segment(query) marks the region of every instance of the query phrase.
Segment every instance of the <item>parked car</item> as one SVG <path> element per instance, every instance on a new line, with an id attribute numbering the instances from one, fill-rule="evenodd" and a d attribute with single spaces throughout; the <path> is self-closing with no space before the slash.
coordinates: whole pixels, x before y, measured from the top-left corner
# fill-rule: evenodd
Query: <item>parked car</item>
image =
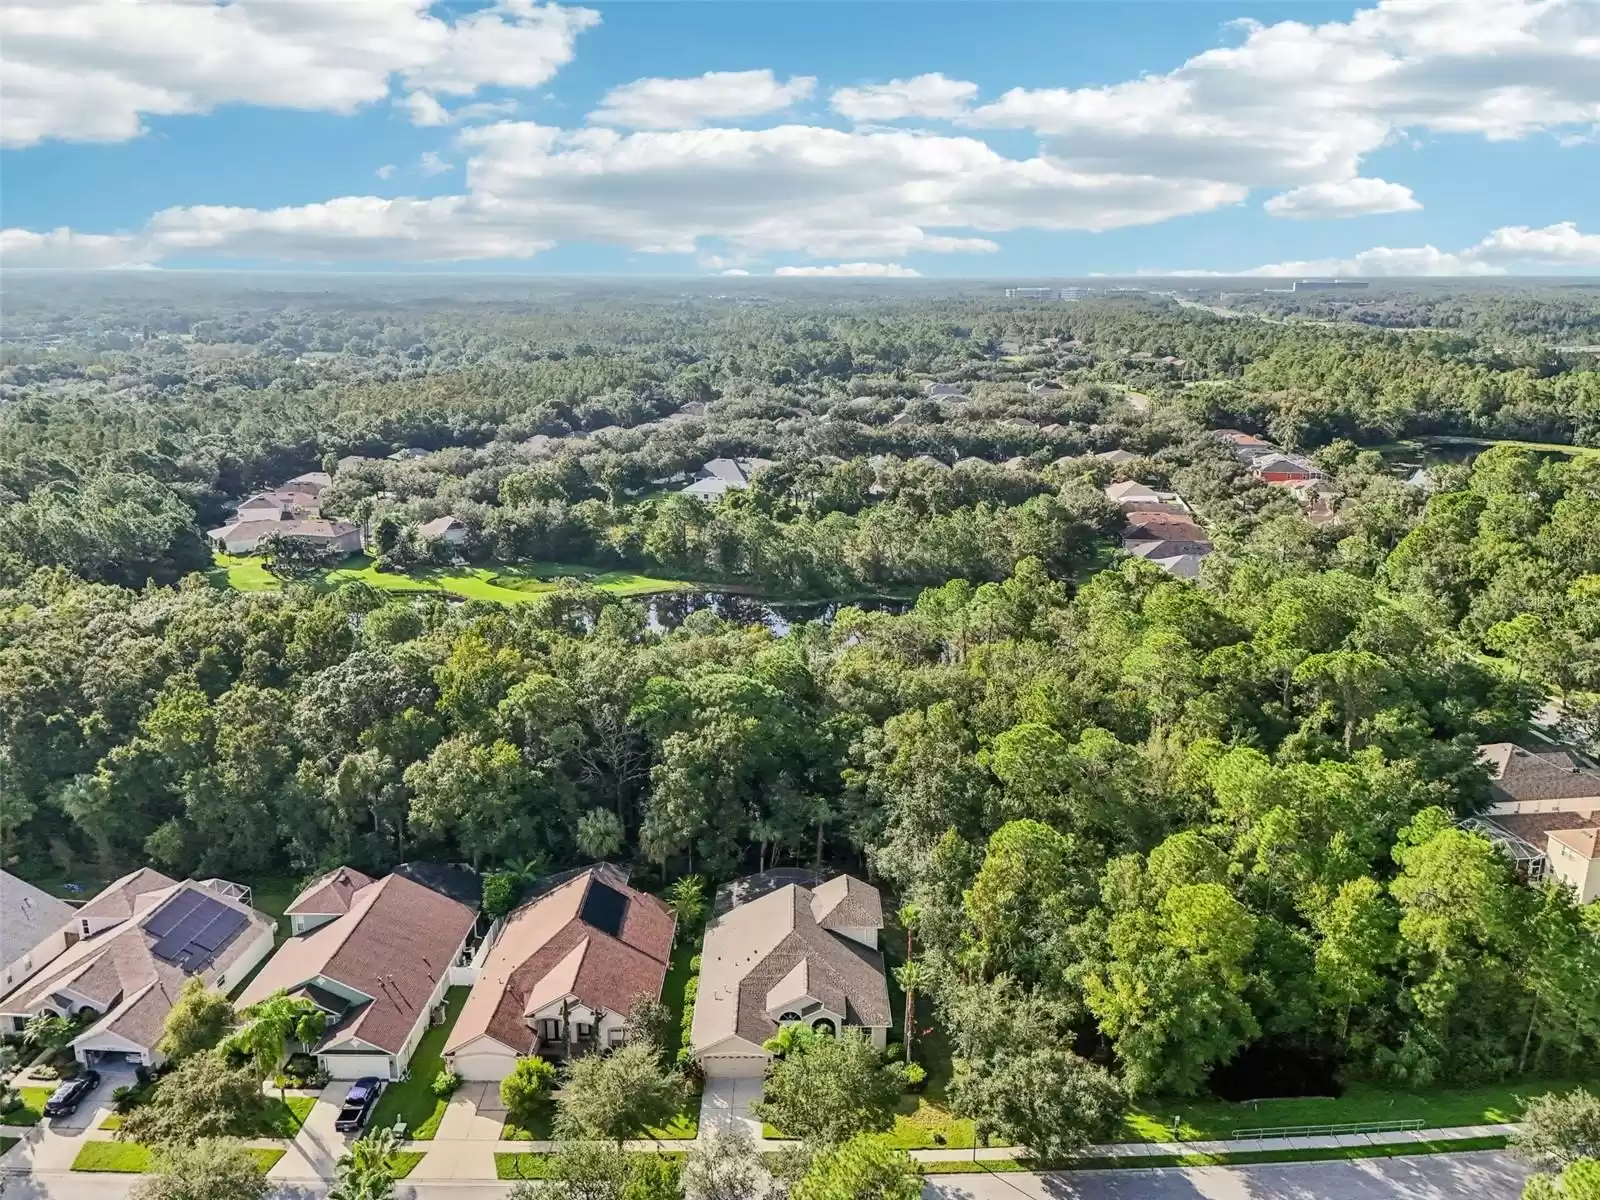
<path id="1" fill-rule="evenodd" d="M 354 1082 L 348 1092 L 335 1123 L 335 1129 L 339 1132 L 359 1132 L 369 1119 L 383 1085 L 381 1080 L 376 1077 L 363 1077 Z"/>
<path id="2" fill-rule="evenodd" d="M 83 1100 L 101 1084 L 101 1076 L 97 1071 L 89 1070 L 73 1079 L 61 1083 L 44 1104 L 44 1116 L 52 1118 L 70 1116 L 77 1110 Z"/>

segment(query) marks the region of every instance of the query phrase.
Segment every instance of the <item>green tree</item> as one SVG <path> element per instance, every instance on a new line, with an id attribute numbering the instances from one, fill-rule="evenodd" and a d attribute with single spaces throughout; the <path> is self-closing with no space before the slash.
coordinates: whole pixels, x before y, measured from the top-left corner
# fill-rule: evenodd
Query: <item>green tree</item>
<path id="1" fill-rule="evenodd" d="M 187 979 L 166 1018 L 159 1048 L 171 1061 L 179 1061 L 193 1054 L 217 1047 L 232 1028 L 235 1017 L 233 1007 L 225 995 L 212 989 L 198 975 Z"/>
<path id="2" fill-rule="evenodd" d="M 812 1147 L 836 1146 L 861 1133 L 885 1130 L 893 1125 L 894 1105 L 904 1087 L 901 1068 L 882 1064 L 882 1057 L 863 1033 L 845 1028 L 835 1037 L 817 1036 L 806 1039 L 770 1068 L 763 1100 L 751 1107 L 756 1116 Z"/>
<path id="3" fill-rule="evenodd" d="M 677 931 L 680 936 L 698 928 L 706 913 L 705 882 L 700 875 L 686 875 L 676 880 L 667 890 L 667 899 L 677 918 Z"/>
<path id="4" fill-rule="evenodd" d="M 624 833 L 621 823 L 616 814 L 608 809 L 596 807 L 590 809 L 580 817 L 574 838 L 580 852 L 586 859 L 603 860 L 616 853 L 623 841 Z"/>
<path id="5" fill-rule="evenodd" d="M 394 1164 L 401 1143 L 392 1127 L 368 1132 L 351 1143 L 335 1164 L 336 1182 L 329 1192 L 328 1200 L 393 1200 L 396 1183 Z"/>
<path id="6" fill-rule="evenodd" d="M 281 990 L 243 1012 L 245 1022 L 229 1042 L 230 1048 L 248 1056 L 261 1077 L 268 1077 L 284 1059 L 293 1045 L 308 1046 L 320 1041 L 326 1026 L 326 1014 L 308 999 L 291 997 Z"/>
<path id="7" fill-rule="evenodd" d="M 926 973 L 922 963 L 910 960 L 895 968 L 895 977 L 904 994 L 903 1036 L 905 1060 L 908 1064 L 912 1061 L 912 1053 L 915 1030 L 915 1001 L 918 990 L 925 981 Z"/>
<path id="8" fill-rule="evenodd" d="M 686 1095 L 682 1077 L 663 1069 L 653 1048 L 643 1045 L 627 1045 L 607 1055 L 590 1055 L 578 1059 L 570 1066 L 558 1109 L 557 1130 L 560 1136 L 577 1140 L 609 1140 L 619 1145 L 628 1138 L 641 1135 L 646 1128 L 663 1124 L 679 1109 Z"/>
<path id="9" fill-rule="evenodd" d="M 162 1078 L 147 1102 L 126 1114 L 117 1136 L 155 1147 L 173 1146 L 196 1139 L 254 1135 L 259 1131 L 267 1104 L 258 1076 L 249 1068 L 231 1068 L 219 1050 L 193 1053 Z"/>
<path id="10" fill-rule="evenodd" d="M 753 1138 L 742 1125 L 734 1125 L 724 1129 L 704 1131 L 691 1150 L 684 1164 L 682 1175 L 685 1200 L 750 1200 L 761 1192 L 762 1166 Z"/>
<path id="11" fill-rule="evenodd" d="M 151 1174 L 137 1183 L 131 1193 L 135 1200 L 264 1200 L 271 1188 L 262 1166 L 252 1152 L 236 1141 L 214 1136 L 175 1140 L 161 1146 L 155 1151 Z"/>
<path id="12" fill-rule="evenodd" d="M 501 1081 L 499 1093 L 511 1123 L 526 1128 L 531 1127 L 544 1107 L 549 1103 L 556 1079 L 556 1069 L 550 1062 L 535 1056 L 519 1058 L 509 1075 Z"/>
<path id="13" fill-rule="evenodd" d="M 468 734 L 440 743 L 425 761 L 413 764 L 405 771 L 405 782 L 412 788 L 411 819 L 421 829 L 436 836 L 453 836 L 475 868 L 490 856 L 510 852 L 525 845 L 531 832 L 525 802 L 530 780 L 517 748 L 501 740 L 483 745 Z"/>
<path id="14" fill-rule="evenodd" d="M 1600 1158 L 1600 1098 L 1582 1087 L 1566 1093 L 1546 1093 L 1531 1099 L 1525 1104 L 1520 1127 L 1510 1140 L 1510 1147 L 1517 1156 L 1541 1168 L 1560 1168 L 1582 1158 Z"/>
<path id="15" fill-rule="evenodd" d="M 664 1054 L 667 1048 L 669 1035 L 674 1025 L 673 1012 L 651 993 L 639 993 L 631 1002 L 625 1021 L 625 1038 L 628 1043 L 650 1047 L 658 1054 Z"/>
<path id="16" fill-rule="evenodd" d="M 1563 1169 L 1559 1175 L 1542 1174 L 1534 1176 L 1528 1181 L 1522 1194 L 1523 1200 L 1600 1200 L 1600 1159 L 1585 1158 L 1575 1161 Z"/>
<path id="17" fill-rule="evenodd" d="M 791 1190 L 792 1200 L 915 1200 L 923 1192 L 922 1176 L 906 1152 L 885 1146 L 880 1139 L 862 1135 L 840 1144 L 827 1147 L 816 1154 L 809 1168 Z"/>
<path id="18" fill-rule="evenodd" d="M 1110 1138 L 1119 1125 L 1127 1104 L 1120 1085 L 1109 1073 L 1061 1047 L 1043 1046 L 1025 1051 L 1006 1051 L 978 1062 L 961 1064 L 952 1094 L 957 1113 L 972 1119 L 980 1130 L 1033 1150 L 1034 1156 L 1046 1162 L 1060 1162 L 1085 1145 Z"/>

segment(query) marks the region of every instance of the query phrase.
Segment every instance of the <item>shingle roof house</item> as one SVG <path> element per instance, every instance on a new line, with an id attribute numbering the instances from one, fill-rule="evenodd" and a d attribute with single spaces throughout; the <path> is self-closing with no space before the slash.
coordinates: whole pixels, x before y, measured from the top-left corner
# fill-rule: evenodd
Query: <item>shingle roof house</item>
<path id="1" fill-rule="evenodd" d="M 244 1010 L 281 990 L 311 999 L 328 1013 L 328 1029 L 315 1054 L 333 1078 L 401 1078 L 428 1023 L 430 1012 L 442 1001 L 452 970 L 462 956 L 477 919 L 475 909 L 397 872 L 374 881 L 348 867 L 314 880 L 287 909 L 300 932 L 284 944 L 235 1001 Z"/>
<path id="2" fill-rule="evenodd" d="M 590 1047 L 621 1044 L 625 1022 L 639 996 L 659 997 L 668 970 L 675 929 L 674 913 L 660 899 L 630 887 L 624 874 L 607 864 L 582 871 L 513 911 L 490 951 L 444 1050 L 451 1068 L 467 1080 L 501 1080 L 513 1070 L 517 1059 L 535 1053 L 562 1058 Z"/>
<path id="3" fill-rule="evenodd" d="M 1479 758 L 1490 770 L 1490 790 L 1495 802 L 1490 812 L 1522 812 L 1580 807 L 1600 808 L 1600 772 L 1582 762 L 1569 751 L 1558 747 L 1536 751 L 1526 749 L 1513 743 L 1492 743 L 1480 747 Z M 1569 801 L 1585 801 L 1582 805 L 1573 806 Z"/>
<path id="4" fill-rule="evenodd" d="M 222 991 L 247 975 L 272 949 L 275 923 L 226 892 L 194 881 L 176 882 L 152 870 L 142 869 L 114 882 L 75 913 L 67 929 L 79 940 L 1 1001 L 0 1010 L 19 1028 L 32 1016 L 47 1012 L 74 1016 L 89 1010 L 100 1017 L 72 1041 L 75 1056 L 82 1062 L 128 1061 L 155 1066 L 163 1060 L 158 1048 L 166 1017 L 187 979 L 195 975 Z"/>
<path id="5" fill-rule="evenodd" d="M 708 1077 L 760 1077 L 770 1056 L 761 1046 L 783 1024 L 799 1022 L 834 1031 L 851 1027 L 866 1029 L 877 1047 L 883 1047 L 892 1021 L 882 955 L 875 947 L 883 922 L 881 900 L 876 889 L 854 877 L 840 876 L 815 886 L 773 878 L 770 888 L 760 876 L 732 884 L 718 899 L 717 914 L 706 933 L 692 1027 L 692 1051 Z"/>
<path id="6" fill-rule="evenodd" d="M 6 994 L 67 949 L 67 928 L 76 912 L 73 906 L 6 872 L 0 870 L 0 995 Z"/>

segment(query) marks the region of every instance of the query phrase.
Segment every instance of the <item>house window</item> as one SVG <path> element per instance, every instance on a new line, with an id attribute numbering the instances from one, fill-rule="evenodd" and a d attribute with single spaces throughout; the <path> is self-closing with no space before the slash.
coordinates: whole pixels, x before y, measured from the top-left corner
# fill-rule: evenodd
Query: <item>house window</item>
<path id="1" fill-rule="evenodd" d="M 578 1038 L 589 1038 L 593 1036 L 594 1032 L 594 1027 L 590 1024 L 580 1023 L 576 1024 L 577 1034 Z"/>
<path id="2" fill-rule="evenodd" d="M 83 918 L 80 922 L 82 937 L 86 939 L 90 936 L 89 920 Z"/>
<path id="3" fill-rule="evenodd" d="M 560 1040 L 560 1021 L 553 1019 L 543 1019 L 539 1022 L 540 1030 L 540 1035 L 543 1040 L 549 1041 Z"/>
<path id="4" fill-rule="evenodd" d="M 612 1047 L 619 1047 L 624 1043 L 625 1035 L 625 1030 L 621 1028 L 612 1028 L 608 1034 L 608 1044 Z"/>
<path id="5" fill-rule="evenodd" d="M 799 1013 L 793 1011 L 785 1011 L 779 1018 L 780 1022 L 792 1022 L 800 1020 Z"/>

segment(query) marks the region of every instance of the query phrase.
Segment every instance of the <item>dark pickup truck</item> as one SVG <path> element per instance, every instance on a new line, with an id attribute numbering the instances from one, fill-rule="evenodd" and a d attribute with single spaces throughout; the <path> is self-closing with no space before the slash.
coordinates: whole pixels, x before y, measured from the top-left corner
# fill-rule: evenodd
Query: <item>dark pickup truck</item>
<path id="1" fill-rule="evenodd" d="M 359 1132 L 369 1119 L 383 1085 L 377 1077 L 365 1077 L 355 1081 L 348 1092 L 335 1124 L 335 1131 L 349 1133 Z"/>

